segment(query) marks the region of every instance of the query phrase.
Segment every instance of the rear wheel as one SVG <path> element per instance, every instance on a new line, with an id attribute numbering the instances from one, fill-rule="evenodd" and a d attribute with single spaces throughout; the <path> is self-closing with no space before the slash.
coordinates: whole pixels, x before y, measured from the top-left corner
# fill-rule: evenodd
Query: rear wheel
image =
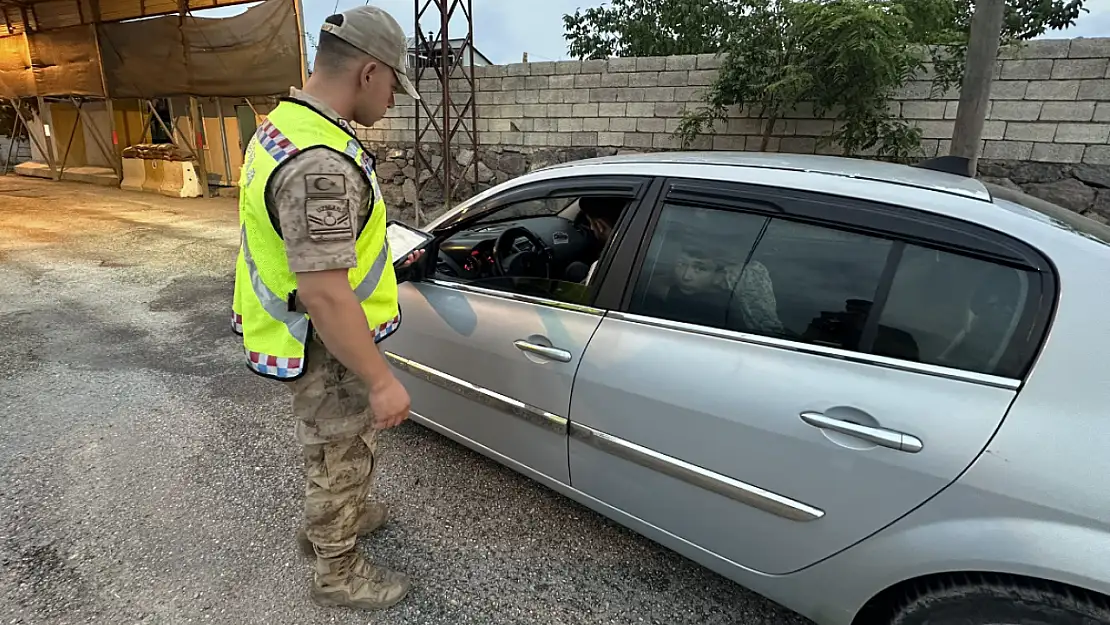
<path id="1" fill-rule="evenodd" d="M 970 575 L 926 582 L 914 586 L 895 610 L 888 625 L 1110 625 L 1110 604 L 1105 597 L 1096 594 L 1047 583 L 1000 576 Z"/>

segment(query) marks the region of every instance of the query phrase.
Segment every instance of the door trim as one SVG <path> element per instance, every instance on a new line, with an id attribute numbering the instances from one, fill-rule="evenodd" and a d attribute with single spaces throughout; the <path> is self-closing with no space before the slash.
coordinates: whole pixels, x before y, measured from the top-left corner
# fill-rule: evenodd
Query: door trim
<path id="1" fill-rule="evenodd" d="M 520 294 L 511 291 L 494 289 L 474 286 L 466 283 L 444 280 L 437 278 L 422 279 L 421 282 L 445 288 L 527 303 L 558 308 L 565 310 L 598 316 L 604 315 L 606 311 L 595 307 L 567 302 Z"/>
<path id="2" fill-rule="evenodd" d="M 401 370 L 434 385 L 463 397 L 499 411 L 560 435 L 566 435 L 568 431 L 568 422 L 566 418 L 466 381 L 439 370 L 391 352 L 383 350 L 383 354 L 389 362 Z"/>
<path id="3" fill-rule="evenodd" d="M 792 521 L 808 522 L 820 519 L 825 515 L 824 511 L 804 503 L 680 460 L 573 421 L 568 428 L 571 437 L 595 448 L 615 456 L 749 506 Z"/>

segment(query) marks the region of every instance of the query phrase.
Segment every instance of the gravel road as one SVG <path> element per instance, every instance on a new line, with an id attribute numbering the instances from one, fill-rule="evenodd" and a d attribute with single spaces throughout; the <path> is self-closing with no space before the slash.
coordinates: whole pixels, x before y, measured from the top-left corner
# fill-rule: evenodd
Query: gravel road
<path id="1" fill-rule="evenodd" d="M 411 423 L 385 434 L 378 491 L 396 510 L 392 523 L 362 545 L 376 560 L 412 573 L 416 586 L 407 601 L 380 615 L 319 608 L 308 599 L 309 564 L 294 549 L 300 507 L 300 456 L 292 437 L 286 390 L 245 371 L 227 321 L 236 238 L 236 207 L 230 199 L 178 200 L 82 185 L 0 176 L 0 506 L 0 623 L 46 625 L 83 623 L 380 624 L 662 623 L 803 625 L 808 622 L 471 451 Z"/>

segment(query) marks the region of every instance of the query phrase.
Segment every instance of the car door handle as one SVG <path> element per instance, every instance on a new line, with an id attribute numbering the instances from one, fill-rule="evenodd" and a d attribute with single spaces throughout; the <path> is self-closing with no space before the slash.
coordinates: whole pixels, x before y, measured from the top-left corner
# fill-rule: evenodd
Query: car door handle
<path id="1" fill-rule="evenodd" d="M 803 421 L 812 426 L 822 429 L 833 431 L 889 448 L 910 453 L 919 453 L 923 448 L 923 442 L 917 437 L 910 434 L 889 429 L 862 425 L 840 419 L 829 417 L 817 412 L 804 412 L 799 415 Z"/>
<path id="2" fill-rule="evenodd" d="M 514 341 L 514 345 L 522 351 L 533 353 L 555 361 L 566 363 L 571 361 L 572 356 L 570 352 L 563 349 L 536 344 L 521 339 Z"/>

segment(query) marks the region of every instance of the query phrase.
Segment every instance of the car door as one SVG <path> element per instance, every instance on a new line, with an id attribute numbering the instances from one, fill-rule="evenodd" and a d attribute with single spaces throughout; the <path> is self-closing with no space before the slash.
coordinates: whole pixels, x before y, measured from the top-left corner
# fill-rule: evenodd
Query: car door
<path id="1" fill-rule="evenodd" d="M 591 304 L 592 293 L 552 280 L 549 296 L 535 296 L 536 289 L 524 294 L 505 287 L 489 288 L 480 281 L 432 276 L 399 286 L 402 328 L 383 348 L 409 392 L 414 419 L 466 443 L 531 476 L 568 482 L 566 422 L 574 376 L 585 348 L 605 313 Z M 496 221 L 504 213 L 527 218 L 521 211 L 537 200 L 602 193 L 627 199 L 626 215 L 635 210 L 648 188 L 649 178 L 602 176 L 568 176 L 513 188 L 467 210 L 463 219 L 450 221 L 437 230 L 440 240 L 478 220 Z M 618 225 L 617 238 L 624 231 Z"/>
<path id="2" fill-rule="evenodd" d="M 634 257 L 620 308 L 604 318 L 581 360 L 570 411 L 569 463 L 573 487 L 687 542 L 747 568 L 774 575 L 796 571 L 848 547 L 904 515 L 951 483 L 982 451 L 1005 415 L 1043 332 L 1044 311 L 1037 306 L 1053 280 L 1046 261 L 1030 249 L 995 232 L 894 207 L 772 188 L 676 180 L 669 182 L 643 245 L 622 245 L 618 257 Z"/>

